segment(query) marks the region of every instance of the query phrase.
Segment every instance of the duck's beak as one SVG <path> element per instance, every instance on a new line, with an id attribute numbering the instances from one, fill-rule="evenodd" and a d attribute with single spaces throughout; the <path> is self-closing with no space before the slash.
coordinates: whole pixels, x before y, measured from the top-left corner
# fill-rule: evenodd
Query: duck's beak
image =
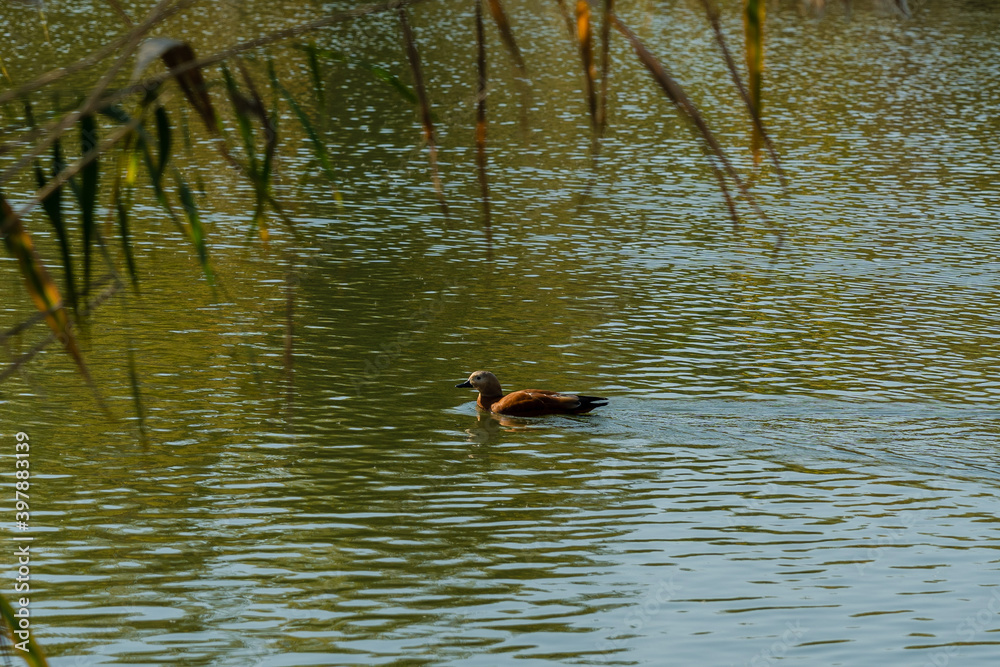
<path id="1" fill-rule="evenodd" d="M 473 386 L 470 381 L 466 381 L 460 384 L 455 385 L 457 389 L 458 388 L 473 388 Z"/>

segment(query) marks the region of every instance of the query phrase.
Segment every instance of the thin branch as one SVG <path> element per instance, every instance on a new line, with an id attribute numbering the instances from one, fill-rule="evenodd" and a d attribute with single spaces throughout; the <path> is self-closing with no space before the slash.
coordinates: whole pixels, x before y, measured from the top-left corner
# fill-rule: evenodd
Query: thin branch
<path id="1" fill-rule="evenodd" d="M 89 55 L 65 67 L 54 69 L 16 88 L 0 94 L 0 105 L 39 89 L 94 65 L 115 52 L 132 37 L 133 32 L 129 32 L 115 39 L 104 47 L 93 52 Z M 175 5 L 166 9 L 149 24 L 145 21 L 135 30 L 141 30 L 144 34 L 161 22 L 197 2 L 199 0 L 182 0 Z"/>
<path id="2" fill-rule="evenodd" d="M 18 357 L 0 372 L 0 383 L 15 373 L 23 366 L 57 339 L 56 333 L 52 332 L 29 350 Z M 106 274 L 94 286 L 99 287 L 110 281 L 114 281 L 105 291 L 87 303 L 83 314 L 89 314 L 117 292 L 122 287 L 123 283 L 115 279 L 112 274 Z M 8 337 L 23 330 L 44 318 L 45 313 L 38 313 L 0 336 L 0 342 L 5 342 Z M 67 329 L 71 329 L 73 325 L 71 321 L 67 323 Z"/>
<path id="3" fill-rule="evenodd" d="M 787 179 L 784 171 L 780 164 L 775 147 L 764 127 L 762 119 L 751 99 L 727 44 L 721 29 L 718 7 L 710 0 L 701 0 L 714 32 L 716 40 L 723 54 L 727 66 L 739 93 L 747 108 L 753 123 L 763 139 L 769 155 L 776 169 L 782 186 L 787 188 Z"/>
<path id="4" fill-rule="evenodd" d="M 601 49 L 600 68 L 601 74 L 600 91 L 596 116 L 596 125 L 598 133 L 603 133 L 607 122 L 607 108 L 610 67 L 610 34 L 611 20 L 614 10 L 614 0 L 604 0 L 604 8 L 601 29 Z"/>
<path id="5" fill-rule="evenodd" d="M 429 148 L 429 157 L 432 181 L 443 215 L 448 218 L 448 208 L 443 192 L 443 188 L 438 169 L 436 140 L 429 99 L 426 91 L 419 54 L 405 8 L 400 8 L 398 12 L 408 59 L 414 79 L 414 85 L 418 99 L 424 138 Z"/>
<path id="6" fill-rule="evenodd" d="M 4 344 L 10 338 L 23 332 L 63 307 L 61 302 L 55 306 L 45 311 L 36 311 L 31 316 L 15 325 L 6 331 L 0 334 L 0 344 Z"/>
<path id="7" fill-rule="evenodd" d="M 745 183 L 726 156 L 724 151 L 695 105 L 680 86 L 670 75 L 639 39 L 618 17 L 613 15 L 613 24 L 627 39 L 640 60 L 673 103 L 695 127 L 711 152 L 711 158 L 717 159 L 725 173 L 733 180 L 740 192 L 756 213 L 768 226 L 777 229 L 778 239 L 783 238 L 783 232 L 763 211 Z M 738 224 L 738 219 L 734 218 L 734 223 Z"/>
<path id="8" fill-rule="evenodd" d="M 192 60 L 169 71 L 126 86 L 99 100 L 90 100 L 75 111 L 68 114 L 60 121 L 45 128 L 45 132 L 63 132 L 82 115 L 92 112 L 101 107 L 116 103 L 134 93 L 149 90 L 169 79 L 195 69 L 227 60 L 235 55 L 295 37 L 314 30 L 371 14 L 391 11 L 418 4 L 426 0 L 390 0 L 389 2 L 361 7 L 336 14 L 285 29 L 235 45 L 224 50 L 198 60 Z M 25 156 L 14 165 L 0 174 L 0 183 L 4 183 L 36 157 L 42 154 L 54 138 L 50 138 L 44 145 Z M 182 0 L 179 4 L 190 5 L 198 0 Z M 0 106 L 5 100 L 5 96 L 0 94 Z M 141 30 L 143 25 L 135 29 Z"/>
<path id="9" fill-rule="evenodd" d="M 141 123 L 142 116 L 137 116 L 111 133 L 98 145 L 89 151 L 70 167 L 62 171 L 34 194 L 30 201 L 15 212 L 11 219 L 16 220 L 22 219 L 44 200 L 54 190 L 67 182 L 87 165 L 107 151 L 116 143 L 134 129 Z"/>
<path id="10" fill-rule="evenodd" d="M 143 22 L 129 33 L 124 51 L 112 67 L 107 70 L 95 86 L 86 100 L 74 111 L 67 114 L 57 122 L 46 127 L 41 140 L 32 151 L 23 156 L 0 174 L 0 183 L 6 183 L 17 173 L 29 165 L 34 159 L 44 152 L 70 127 L 81 117 L 92 112 L 100 106 L 99 100 L 139 43 L 145 33 L 156 23 L 173 0 L 161 0 Z M 181 4 L 185 3 L 189 4 L 196 0 L 181 0 Z"/>
<path id="11" fill-rule="evenodd" d="M 487 66 L 484 29 L 482 11 L 482 0 L 473 0 L 475 7 L 477 61 L 476 131 L 475 135 L 477 150 L 476 156 L 477 162 L 477 174 L 480 186 L 484 217 L 486 223 L 488 239 L 490 234 L 489 230 L 491 217 L 487 168 L 486 144 L 487 122 L 486 114 L 487 110 L 486 100 L 487 90 Z"/>
<path id="12" fill-rule="evenodd" d="M 134 23 L 129 15 L 125 11 L 117 0 L 105 0 L 115 11 L 121 18 L 124 23 L 129 27 L 133 27 Z"/>
<path id="13" fill-rule="evenodd" d="M 340 12 L 326 17 L 288 28 L 237 44 L 215 54 L 182 65 L 169 71 L 121 89 L 119 93 L 128 94 L 139 92 L 189 70 L 221 62 L 241 53 L 256 49 L 299 36 L 306 33 L 352 19 L 378 13 L 388 12 L 419 4 L 427 0 L 392 0 L 388 2 L 372 5 L 368 5 L 351 10 Z"/>

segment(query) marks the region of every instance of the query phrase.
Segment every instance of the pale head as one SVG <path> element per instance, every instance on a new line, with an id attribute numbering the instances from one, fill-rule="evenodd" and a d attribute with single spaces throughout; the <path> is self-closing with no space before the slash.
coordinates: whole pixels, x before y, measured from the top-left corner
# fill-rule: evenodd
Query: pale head
<path id="1" fill-rule="evenodd" d="M 495 375 L 488 371 L 479 370 L 472 373 L 466 382 L 456 385 L 458 387 L 463 387 L 476 388 L 483 396 L 502 396 L 502 391 L 501 386 Z"/>

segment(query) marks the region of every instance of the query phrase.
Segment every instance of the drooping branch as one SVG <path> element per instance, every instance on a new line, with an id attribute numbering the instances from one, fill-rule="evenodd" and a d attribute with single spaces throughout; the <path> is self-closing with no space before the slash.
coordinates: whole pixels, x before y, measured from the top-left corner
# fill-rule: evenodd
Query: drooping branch
<path id="1" fill-rule="evenodd" d="M 82 116 L 127 98 L 131 95 L 153 89 L 171 78 L 184 76 L 187 72 L 224 61 L 236 55 L 294 38 L 321 28 L 368 15 L 387 12 L 418 4 L 426 0 L 391 0 L 387 2 L 359 7 L 284 29 L 237 44 L 211 55 L 183 63 L 167 72 L 152 76 L 119 89 L 101 98 L 108 85 L 96 87 L 91 96 L 77 109 L 43 129 L 35 136 L 52 137 L 60 135 Z M 115 49 L 105 48 L 91 56 L 69 67 L 55 70 L 15 90 L 0 94 L 0 104 L 42 87 L 96 63 Z M 141 24 L 126 36 L 134 39 L 115 40 L 116 49 L 127 42 L 137 42 L 151 27 L 173 13 L 194 3 L 198 0 L 180 0 L 178 4 L 162 11 L 163 16 L 155 15 L 156 10 Z M 49 138 L 0 174 L 0 184 L 5 183 L 35 158 L 45 152 L 53 139 Z M 172 0 L 162 0 L 159 6 Z"/>
<path id="2" fill-rule="evenodd" d="M 713 29 L 717 43 L 721 50 L 728 69 L 741 98 L 746 106 L 757 131 L 762 139 L 783 186 L 787 188 L 787 181 L 785 173 L 780 164 L 775 147 L 764 127 L 758 106 L 754 104 L 744 83 L 722 32 L 719 17 L 719 10 L 712 0 L 701 0 Z"/>
<path id="3" fill-rule="evenodd" d="M 438 169 L 437 156 L 437 144 L 429 99 L 426 91 L 420 57 L 405 8 L 400 8 L 398 12 L 402 29 L 407 56 L 414 79 L 414 85 L 419 103 L 424 138 L 428 145 L 432 181 L 439 204 L 446 218 L 449 214 Z"/>
<path id="4" fill-rule="evenodd" d="M 0 94 L 0 105 L 4 104 L 95 65 L 114 53 L 131 40 L 137 31 L 144 35 L 168 18 L 196 3 L 199 0 L 181 0 L 177 4 L 165 8 L 160 12 L 155 14 L 151 12 L 143 22 L 131 31 L 120 36 L 106 45 L 72 64 L 52 70 L 18 87 Z"/>
<path id="5" fill-rule="evenodd" d="M 48 150 L 58 137 L 82 117 L 95 111 L 101 106 L 100 101 L 105 92 L 140 42 L 147 31 L 162 19 L 162 15 L 173 0 L 161 0 L 143 22 L 129 33 L 122 52 L 114 64 L 102 76 L 85 101 L 77 108 L 46 128 L 34 149 L 23 156 L 0 174 L 0 184 L 6 183 L 17 173 L 29 165 L 32 160 Z M 190 4 L 194 0 L 182 0 L 182 4 Z"/>

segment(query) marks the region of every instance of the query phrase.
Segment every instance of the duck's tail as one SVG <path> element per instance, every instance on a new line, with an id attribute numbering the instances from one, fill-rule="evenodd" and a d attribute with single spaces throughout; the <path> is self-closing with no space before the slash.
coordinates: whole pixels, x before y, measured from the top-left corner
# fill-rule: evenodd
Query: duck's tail
<path id="1" fill-rule="evenodd" d="M 577 414 L 581 414 L 589 412 L 596 408 L 606 406 L 608 403 L 608 399 L 604 397 L 577 395 L 580 402 L 580 405 L 573 411 Z"/>

